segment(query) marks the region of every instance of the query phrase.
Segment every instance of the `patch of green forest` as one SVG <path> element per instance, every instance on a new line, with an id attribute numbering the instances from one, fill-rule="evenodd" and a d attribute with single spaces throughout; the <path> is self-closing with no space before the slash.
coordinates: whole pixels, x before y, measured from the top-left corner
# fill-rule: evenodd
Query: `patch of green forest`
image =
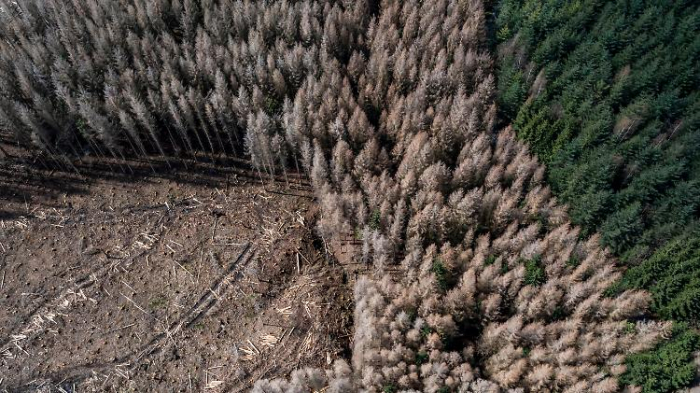
<path id="1" fill-rule="evenodd" d="M 653 302 L 650 311 L 657 317 L 678 320 L 673 340 L 666 341 L 655 350 L 628 358 L 628 372 L 622 381 L 642 386 L 644 392 L 665 392 L 687 386 L 696 375 L 691 353 L 700 348 L 696 330 L 700 313 L 700 140 L 700 74 L 700 3 L 692 1 L 504 0 L 497 3 L 493 38 L 498 49 L 498 100 L 503 121 L 512 122 L 517 134 L 547 166 L 547 180 L 555 195 L 570 206 L 569 213 L 573 223 L 581 226 L 584 238 L 599 231 L 601 244 L 611 250 L 628 269 L 623 279 L 607 292 L 613 293 L 626 288 L 643 288 L 652 292 Z"/>

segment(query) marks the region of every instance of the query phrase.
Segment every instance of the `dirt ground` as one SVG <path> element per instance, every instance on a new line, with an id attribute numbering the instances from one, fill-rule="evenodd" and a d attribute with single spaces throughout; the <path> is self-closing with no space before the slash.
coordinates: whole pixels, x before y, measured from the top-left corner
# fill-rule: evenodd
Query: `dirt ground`
<path id="1" fill-rule="evenodd" d="M 158 169 L 155 176 L 144 162 L 125 165 L 82 162 L 75 173 L 42 168 L 41 159 L 0 158 L 0 392 L 42 391 L 78 392 L 91 391 L 139 392 L 148 391 L 247 391 L 257 379 L 284 376 L 297 367 L 324 366 L 339 356 L 347 356 L 352 331 L 352 284 L 359 272 L 341 246 L 339 260 L 327 254 L 321 240 L 315 238 L 312 229 L 316 213 L 311 192 L 301 181 L 289 187 L 262 185 L 252 172 L 236 160 L 222 164 L 190 163 L 187 169 Z"/>

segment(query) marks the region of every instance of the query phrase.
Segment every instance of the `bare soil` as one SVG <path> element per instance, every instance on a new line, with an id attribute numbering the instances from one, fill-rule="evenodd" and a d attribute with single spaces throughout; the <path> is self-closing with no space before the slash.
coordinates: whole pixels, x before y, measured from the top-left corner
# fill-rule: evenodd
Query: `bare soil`
<path id="1" fill-rule="evenodd" d="M 154 176 L 148 164 L 135 162 L 128 164 L 83 162 L 75 166 L 81 175 L 42 164 L 49 159 L 34 157 L 5 145 L 12 157 L 0 158 L 0 391 L 113 391 L 120 392 L 165 391 L 247 391 L 257 379 L 284 376 L 297 367 L 326 365 L 349 350 L 352 321 L 352 284 L 361 269 L 341 245 L 339 262 L 312 232 L 316 211 L 309 187 L 295 177 L 290 187 L 282 186 L 283 180 L 264 186 L 242 162 L 179 164 L 178 169 L 157 168 Z"/>

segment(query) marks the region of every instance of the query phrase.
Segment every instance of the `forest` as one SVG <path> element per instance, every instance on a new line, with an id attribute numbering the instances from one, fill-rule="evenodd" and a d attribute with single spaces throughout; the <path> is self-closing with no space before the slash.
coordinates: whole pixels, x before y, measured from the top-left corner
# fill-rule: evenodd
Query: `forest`
<path id="1" fill-rule="evenodd" d="M 672 368 L 645 368 L 649 359 L 663 359 L 671 364 L 680 364 L 688 358 L 684 349 L 696 346 L 686 326 L 697 327 L 700 295 L 698 233 L 700 194 L 700 164 L 697 108 L 700 103 L 698 67 L 700 56 L 700 9 L 695 2 L 614 1 L 610 2 L 588 1 L 569 4 L 553 1 L 502 1 L 498 6 L 493 43 L 498 49 L 499 108 L 503 121 L 512 124 L 517 134 L 548 167 L 547 181 L 561 201 L 569 205 L 570 218 L 586 236 L 598 231 L 603 246 L 610 249 L 628 269 L 623 279 L 607 290 L 610 295 L 624 288 L 644 288 L 652 294 L 651 312 L 658 318 L 678 320 L 678 339 L 652 357 L 635 358 L 638 370 L 632 380 L 639 381 L 645 374 L 656 373 L 665 377 L 654 383 L 654 391 L 665 391 L 670 385 L 662 381 L 682 379 Z"/>
<path id="2" fill-rule="evenodd" d="M 301 368 L 284 379 L 257 380 L 253 392 L 522 392 L 670 392 L 692 386 L 698 373 L 694 353 L 700 349 L 697 331 L 700 314 L 700 117 L 700 4 L 692 1 L 506 0 L 362 1 L 102 0 L 0 0 L 0 134 L 36 155 L 38 164 L 79 174 L 77 163 L 88 156 L 118 162 L 118 170 L 129 174 L 133 160 L 152 164 L 153 171 L 231 156 L 246 158 L 261 182 L 287 187 L 291 175 L 308 177 L 321 213 L 314 231 L 327 244 L 353 239 L 357 243 L 354 258 L 374 271 L 355 283 L 351 355 L 323 369 Z M 384 272 L 398 268 L 400 280 Z"/>

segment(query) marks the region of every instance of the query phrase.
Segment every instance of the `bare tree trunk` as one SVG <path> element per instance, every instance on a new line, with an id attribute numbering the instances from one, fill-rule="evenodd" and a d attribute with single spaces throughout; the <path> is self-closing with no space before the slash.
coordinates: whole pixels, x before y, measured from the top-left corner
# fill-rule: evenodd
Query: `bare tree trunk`
<path id="1" fill-rule="evenodd" d="M 283 165 L 282 170 L 284 177 L 287 188 L 288 189 L 290 189 L 290 185 L 287 174 L 286 168 Z"/>

